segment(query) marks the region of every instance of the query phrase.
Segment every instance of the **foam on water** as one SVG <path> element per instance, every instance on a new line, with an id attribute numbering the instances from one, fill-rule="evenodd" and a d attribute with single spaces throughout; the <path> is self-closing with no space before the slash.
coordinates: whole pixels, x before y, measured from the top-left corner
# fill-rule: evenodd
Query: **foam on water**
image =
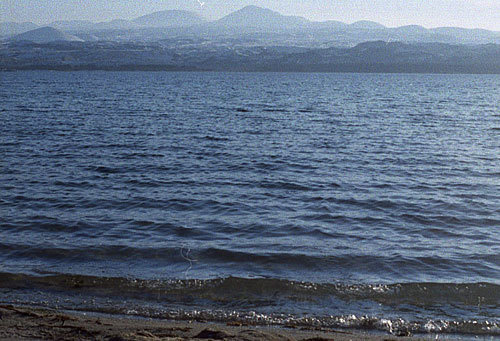
<path id="1" fill-rule="evenodd" d="M 305 327 L 346 328 L 388 332 L 393 334 L 416 333 L 468 334 L 500 336 L 500 324 L 496 317 L 500 312 L 500 286 L 483 283 L 457 284 L 437 283 L 407 283 L 386 285 L 296 282 L 285 280 L 270 279 L 220 278 L 209 280 L 142 280 L 71 275 L 52 275 L 36 276 L 2 273 L 0 277 L 0 296 L 3 301 L 54 307 L 65 309 L 183 320 L 203 320 L 223 322 L 234 321 L 255 324 Z M 358 314 L 345 314 L 346 310 L 356 311 Z"/>

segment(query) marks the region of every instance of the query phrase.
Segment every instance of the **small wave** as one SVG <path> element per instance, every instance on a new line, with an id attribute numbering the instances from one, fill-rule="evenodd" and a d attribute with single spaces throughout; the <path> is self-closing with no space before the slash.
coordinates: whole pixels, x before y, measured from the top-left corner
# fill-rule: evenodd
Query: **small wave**
<path id="1" fill-rule="evenodd" d="M 485 283 L 406 283 L 386 285 L 370 284 L 337 284 L 301 282 L 267 278 L 245 278 L 231 277 L 206 280 L 146 280 L 61 274 L 47 274 L 40 276 L 6 273 L 0 273 L 0 289 L 7 289 L 11 298 L 18 291 L 31 298 L 28 290 L 36 291 L 39 298 L 43 293 L 58 292 L 79 302 L 70 309 L 183 320 L 238 321 L 260 325 L 278 325 L 287 326 L 359 329 L 387 332 L 397 335 L 422 334 L 453 334 L 500 335 L 500 323 L 494 319 L 426 318 L 425 311 L 437 306 L 459 307 L 457 315 L 468 310 L 474 312 L 479 302 L 494 315 L 498 307 L 500 296 L 500 285 Z M 365 306 L 371 301 L 389 308 L 390 314 L 365 314 L 358 312 L 349 313 L 358 302 Z M 304 302 L 321 307 L 316 313 L 300 314 L 300 305 Z M 339 308 L 345 313 L 326 313 L 333 297 L 344 304 Z M 410 308 L 420 310 L 416 318 L 397 317 L 398 312 L 402 314 Z M 68 300 L 44 301 L 44 305 L 60 307 Z M 276 307 L 286 307 L 299 305 L 299 311 L 279 312 Z M 92 296 L 92 301 L 84 298 Z M 1 297 L 5 303 L 7 297 Z"/>
<path id="2" fill-rule="evenodd" d="M 160 289 L 163 293 L 180 293 L 210 296 L 230 297 L 244 295 L 251 296 L 272 295 L 287 296 L 298 299 L 298 296 L 305 296 L 321 298 L 331 294 L 342 298 L 363 300 L 370 299 L 383 303 L 394 302 L 398 300 L 402 302 L 422 305 L 446 301 L 472 306 L 477 306 L 480 297 L 480 303 L 486 306 L 500 304 L 500 285 L 491 283 L 413 283 L 379 284 L 316 283 L 301 281 L 292 281 L 283 279 L 227 277 L 201 280 L 197 279 L 182 279 L 146 280 L 115 277 L 102 277 L 67 274 L 53 274 L 45 276 L 38 276 L 23 274 L 4 273 L 0 272 L 0 287 L 14 287 L 46 286 L 65 288 L 74 288 L 76 283 L 79 288 L 83 286 L 98 289 L 108 289 L 117 294 L 132 292 L 155 292 Z"/>
<path id="3" fill-rule="evenodd" d="M 57 180 L 53 182 L 54 187 L 55 186 L 61 187 L 76 188 L 87 188 L 92 186 L 92 184 L 88 181 L 65 181 Z"/>
<path id="4" fill-rule="evenodd" d="M 111 149 L 115 148 L 124 149 L 129 149 L 134 146 L 133 145 L 117 143 L 112 143 L 108 144 L 86 144 L 79 147 L 82 149 L 100 149 L 98 150 L 105 149 Z"/>
<path id="5" fill-rule="evenodd" d="M 287 113 L 291 112 L 289 110 L 281 108 L 266 108 L 268 109 L 264 109 L 261 111 L 268 112 L 274 112 Z"/>
<path id="6" fill-rule="evenodd" d="M 306 202 L 320 202 L 337 204 L 342 205 L 359 207 L 369 209 L 382 211 L 396 208 L 401 204 L 397 201 L 385 199 L 364 199 L 364 200 L 353 198 L 345 198 L 333 196 L 316 196 L 309 198 L 305 199 Z M 333 188 L 338 188 L 342 186 L 336 183 L 332 183 L 329 185 Z M 407 206 L 410 207 L 415 204 L 407 203 Z"/>
<path id="7" fill-rule="evenodd" d="M 160 186 L 165 184 L 164 182 L 150 179 L 145 180 L 141 179 L 128 179 L 124 181 L 124 183 L 135 186 L 140 187 L 147 187 L 156 188 Z"/>
<path id="8" fill-rule="evenodd" d="M 353 222 L 351 218 L 343 215 L 334 215 L 325 213 L 323 214 L 313 214 L 303 215 L 295 217 L 297 219 L 302 220 L 307 222 L 312 221 L 317 221 L 329 223 L 344 223 L 344 224 Z"/>
<path id="9" fill-rule="evenodd" d="M 271 182 L 269 181 L 263 181 L 258 184 L 261 188 L 272 189 L 288 190 L 305 191 L 309 191 L 314 189 L 311 187 L 292 182 L 278 181 Z"/>
<path id="10" fill-rule="evenodd" d="M 437 226 L 435 225 L 457 227 L 461 226 L 468 227 L 476 226 L 480 227 L 487 226 L 500 226 L 500 220 L 491 218 L 460 218 L 455 216 L 447 215 L 434 215 L 412 214 L 406 213 L 400 215 L 399 218 L 408 221 L 417 223 L 423 226 Z M 452 230 L 442 231 L 449 235 L 458 235 Z"/>
<path id="11" fill-rule="evenodd" d="M 306 108 L 302 109 L 299 109 L 298 112 L 303 113 L 311 113 L 315 111 L 315 109 L 313 108 Z"/>
<path id="12" fill-rule="evenodd" d="M 261 162 L 254 162 L 256 163 L 252 163 L 252 167 L 256 169 L 259 169 L 272 171 L 283 170 L 285 167 L 279 163 Z"/>
<path id="13" fill-rule="evenodd" d="M 128 172 L 125 169 L 116 167 L 100 166 L 92 166 L 88 167 L 88 170 L 103 174 L 113 174 L 124 173 Z"/>
<path id="14" fill-rule="evenodd" d="M 130 153 L 125 153 L 120 156 L 116 157 L 119 159 L 129 160 L 132 159 L 154 158 L 164 158 L 165 156 L 164 154 L 148 152 L 134 152 Z"/>
<path id="15" fill-rule="evenodd" d="M 204 138 L 205 140 L 212 141 L 222 142 L 223 141 L 230 141 L 230 139 L 225 137 L 219 137 L 206 135 Z"/>

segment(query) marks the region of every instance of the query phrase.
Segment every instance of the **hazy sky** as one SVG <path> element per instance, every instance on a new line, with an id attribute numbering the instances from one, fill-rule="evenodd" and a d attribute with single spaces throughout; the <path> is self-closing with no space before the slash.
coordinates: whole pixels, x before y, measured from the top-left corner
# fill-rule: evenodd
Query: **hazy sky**
<path id="1" fill-rule="evenodd" d="M 250 4 L 266 7 L 288 15 L 300 15 L 312 20 L 338 20 L 350 23 L 359 20 L 373 20 L 388 26 L 398 26 L 410 24 L 418 24 L 426 27 L 453 26 L 490 29 L 500 31 L 500 0 L 329 0 L 200 0 L 206 3 L 202 8 L 196 0 L 0 0 L 0 21 L 31 21 L 41 25 L 56 20 L 66 20 L 83 19 L 95 21 L 106 21 L 114 19 L 129 19 L 155 11 L 169 9 L 182 9 L 193 10 L 210 19 L 215 19 Z"/>

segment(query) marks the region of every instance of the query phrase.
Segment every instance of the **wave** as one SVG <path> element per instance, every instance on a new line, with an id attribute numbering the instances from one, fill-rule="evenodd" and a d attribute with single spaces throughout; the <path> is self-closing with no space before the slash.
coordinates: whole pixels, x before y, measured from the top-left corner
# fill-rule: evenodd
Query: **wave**
<path id="1" fill-rule="evenodd" d="M 500 310 L 500 285 L 489 283 L 413 283 L 379 284 L 319 283 L 293 281 L 273 278 L 248 278 L 230 277 L 201 280 L 195 279 L 146 280 L 125 278 L 43 273 L 36 275 L 0 273 L 0 300 L 8 303 L 44 305 L 48 307 L 69 308 L 76 310 L 184 320 L 200 320 L 226 322 L 235 321 L 260 325 L 279 325 L 288 326 L 361 329 L 388 332 L 397 335 L 439 333 L 477 334 L 500 336 L 500 322 L 495 318 Z M 32 296 L 27 292 L 37 292 Z M 438 310 L 448 310 L 443 314 Z"/>

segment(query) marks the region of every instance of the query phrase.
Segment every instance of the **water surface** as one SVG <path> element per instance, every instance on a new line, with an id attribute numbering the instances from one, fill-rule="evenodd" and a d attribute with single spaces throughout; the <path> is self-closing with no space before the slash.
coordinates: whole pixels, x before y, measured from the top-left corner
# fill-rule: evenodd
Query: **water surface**
<path id="1" fill-rule="evenodd" d="M 0 274 L 0 301 L 135 315 L 221 320 L 238 319 L 275 323 L 321 324 L 326 326 L 363 328 L 394 332 L 401 329 L 422 332 L 500 334 L 500 77 L 484 75 L 337 74 L 106 72 L 6 72 L 0 74 Z"/>

